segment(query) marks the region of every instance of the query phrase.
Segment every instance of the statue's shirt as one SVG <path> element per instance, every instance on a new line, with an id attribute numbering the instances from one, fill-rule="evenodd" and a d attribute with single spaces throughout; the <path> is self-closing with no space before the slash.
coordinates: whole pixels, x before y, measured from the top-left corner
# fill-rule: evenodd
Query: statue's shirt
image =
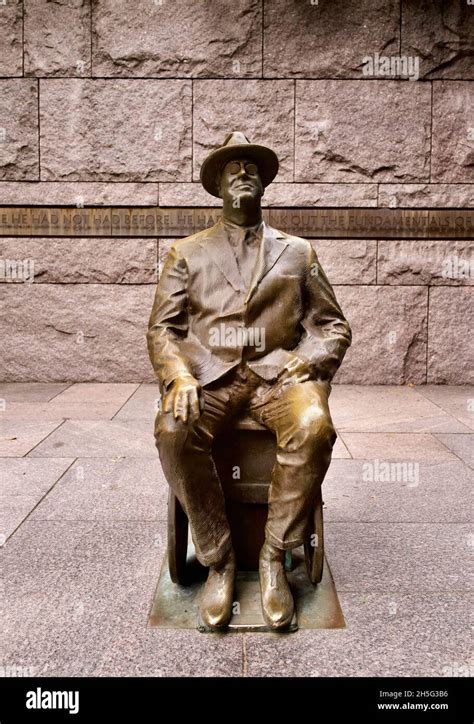
<path id="1" fill-rule="evenodd" d="M 255 267 L 257 262 L 259 249 L 262 242 L 263 234 L 263 221 L 256 225 L 249 227 L 239 226 L 227 220 L 224 220 L 224 226 L 226 230 L 229 242 L 233 250 L 237 262 L 238 268 L 246 289 L 249 289 Z"/>

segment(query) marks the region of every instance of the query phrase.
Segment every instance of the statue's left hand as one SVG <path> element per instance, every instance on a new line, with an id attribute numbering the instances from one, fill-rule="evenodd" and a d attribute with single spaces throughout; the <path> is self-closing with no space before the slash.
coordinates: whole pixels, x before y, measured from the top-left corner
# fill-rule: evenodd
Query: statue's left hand
<path id="1" fill-rule="evenodd" d="M 201 388 L 197 380 L 190 375 L 183 375 L 173 381 L 170 388 L 165 394 L 163 402 L 163 410 L 165 413 L 172 412 L 175 419 L 180 420 L 184 423 L 193 422 L 200 416 L 201 408 Z"/>

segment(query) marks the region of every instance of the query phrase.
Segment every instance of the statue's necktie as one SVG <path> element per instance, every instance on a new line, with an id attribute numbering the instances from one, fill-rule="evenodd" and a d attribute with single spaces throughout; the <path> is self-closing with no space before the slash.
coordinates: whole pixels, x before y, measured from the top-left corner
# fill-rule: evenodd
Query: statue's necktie
<path id="1" fill-rule="evenodd" d="M 257 260 L 258 250 L 258 235 L 254 229 L 240 229 L 236 245 L 236 255 L 240 273 L 246 289 L 250 288 L 250 285 Z"/>

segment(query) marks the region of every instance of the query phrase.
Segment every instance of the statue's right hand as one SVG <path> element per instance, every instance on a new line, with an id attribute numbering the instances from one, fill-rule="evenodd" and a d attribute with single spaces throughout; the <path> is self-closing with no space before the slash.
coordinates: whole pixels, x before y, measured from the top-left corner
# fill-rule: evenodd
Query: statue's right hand
<path id="1" fill-rule="evenodd" d="M 178 378 L 173 381 L 168 391 L 165 393 L 163 401 L 163 412 L 172 412 L 175 419 L 181 419 L 183 423 L 195 421 L 200 415 L 200 398 L 201 388 L 198 382 L 190 374 L 189 376 Z"/>

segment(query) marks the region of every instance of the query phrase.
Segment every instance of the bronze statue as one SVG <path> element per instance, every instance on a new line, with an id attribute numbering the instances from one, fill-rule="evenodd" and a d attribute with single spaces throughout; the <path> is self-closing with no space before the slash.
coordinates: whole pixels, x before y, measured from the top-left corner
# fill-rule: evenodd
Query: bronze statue
<path id="1" fill-rule="evenodd" d="M 208 155 L 201 168 L 201 182 L 207 191 L 223 200 L 223 218 L 210 228 L 173 243 L 158 283 L 147 336 L 150 357 L 162 389 L 163 405 L 156 418 L 155 437 L 165 476 L 189 519 L 197 558 L 209 570 L 200 605 L 201 620 L 211 629 L 222 630 L 231 618 L 236 565 L 223 493 L 211 453 L 213 440 L 228 420 L 243 410 L 276 434 L 277 458 L 272 474 L 264 545 L 260 552 L 259 569 L 263 616 L 269 627 L 279 631 L 290 624 L 295 607 L 284 569 L 285 552 L 302 545 L 312 504 L 329 466 L 336 435 L 328 407 L 331 381 L 351 341 L 351 331 L 309 241 L 270 228 L 262 219 L 261 200 L 265 188 L 278 173 L 278 156 L 267 147 L 250 143 L 242 132 L 228 134 L 222 146 Z"/>

